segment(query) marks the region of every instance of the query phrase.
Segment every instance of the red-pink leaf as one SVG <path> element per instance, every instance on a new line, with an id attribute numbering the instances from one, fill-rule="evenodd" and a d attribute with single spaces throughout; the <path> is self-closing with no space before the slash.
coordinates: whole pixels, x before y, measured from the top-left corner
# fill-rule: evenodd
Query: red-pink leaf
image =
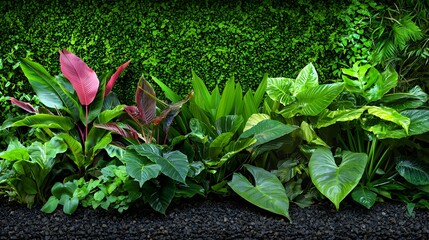
<path id="1" fill-rule="evenodd" d="M 26 102 L 20 101 L 12 97 L 9 97 L 9 99 L 11 102 L 13 104 L 23 109 L 28 112 L 33 113 L 37 113 L 37 111 L 31 104 Z"/>
<path id="2" fill-rule="evenodd" d="M 139 112 L 136 106 L 128 106 L 124 107 L 125 112 L 127 112 L 127 113 L 135 122 L 140 123 L 140 119 Z"/>
<path id="3" fill-rule="evenodd" d="M 94 124 L 95 127 L 113 132 L 118 134 L 124 137 L 129 138 L 137 139 L 139 138 L 139 134 L 130 126 L 126 124 L 126 125 L 122 127 L 115 123 L 108 123 L 106 124 Z"/>
<path id="4" fill-rule="evenodd" d="M 81 104 L 86 106 L 92 103 L 97 93 L 99 85 L 99 81 L 96 74 L 92 69 L 88 67 L 86 63 L 81 60 L 80 58 L 64 49 L 59 51 L 60 57 L 61 70 L 65 77 L 70 81 L 74 88 L 78 96 L 79 100 Z"/>
<path id="5" fill-rule="evenodd" d="M 129 64 L 131 60 L 128 61 L 117 68 L 116 72 L 112 75 L 106 86 L 105 90 L 105 94 L 103 95 L 107 96 L 109 94 L 113 87 L 117 78 L 119 77 L 122 72 Z"/>
<path id="6" fill-rule="evenodd" d="M 151 86 L 145 79 L 141 79 L 138 84 L 135 98 L 137 107 L 139 111 L 140 118 L 144 121 L 146 125 L 148 125 L 152 122 L 156 115 L 156 95 L 154 90 Z"/>

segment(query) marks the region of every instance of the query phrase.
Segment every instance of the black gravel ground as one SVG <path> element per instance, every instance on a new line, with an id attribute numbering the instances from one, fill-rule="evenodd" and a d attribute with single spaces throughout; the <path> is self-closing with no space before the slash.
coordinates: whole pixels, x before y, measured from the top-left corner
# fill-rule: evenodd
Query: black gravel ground
<path id="1" fill-rule="evenodd" d="M 123 214 L 101 210 L 96 210 L 80 208 L 70 217 L 59 210 L 50 215 L 40 212 L 37 208 L 31 209 L 0 199 L 0 239 L 429 239 L 429 211 L 417 210 L 414 217 L 407 217 L 404 204 L 396 203 L 378 203 L 371 210 L 355 205 L 342 206 L 338 213 L 330 203 L 322 203 L 304 209 L 291 205 L 290 213 L 293 223 L 281 217 L 259 209 L 244 201 L 236 198 L 219 200 L 193 200 L 170 207 L 166 215 L 160 215 L 147 208 L 133 208 Z"/>

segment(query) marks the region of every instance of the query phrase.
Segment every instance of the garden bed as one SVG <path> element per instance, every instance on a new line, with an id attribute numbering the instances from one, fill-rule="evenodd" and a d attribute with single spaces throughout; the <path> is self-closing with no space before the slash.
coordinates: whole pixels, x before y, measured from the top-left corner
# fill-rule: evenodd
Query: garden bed
<path id="1" fill-rule="evenodd" d="M 429 235 L 429 211 L 416 210 L 414 217 L 406 216 L 406 205 L 398 203 L 378 203 L 370 210 L 354 204 L 342 204 L 340 211 L 336 211 L 334 206 L 328 202 L 320 203 L 304 209 L 291 205 L 290 213 L 292 220 L 291 224 L 286 218 L 269 213 L 254 206 L 238 198 L 226 198 L 224 199 L 198 200 L 194 199 L 186 203 L 174 204 L 170 207 L 165 216 L 144 207 L 130 209 L 122 214 L 113 211 L 95 210 L 81 207 L 71 216 L 65 214 L 59 209 L 52 214 L 45 214 L 37 208 L 30 209 L 13 202 L 8 202 L 4 199 L 0 199 L 0 239 L 154 239 L 326 239 L 427 239 Z"/>

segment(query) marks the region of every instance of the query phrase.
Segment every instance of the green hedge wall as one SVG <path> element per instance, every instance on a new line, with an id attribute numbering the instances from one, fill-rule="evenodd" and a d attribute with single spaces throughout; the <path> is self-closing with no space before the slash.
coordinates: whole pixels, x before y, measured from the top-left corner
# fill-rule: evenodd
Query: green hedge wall
<path id="1" fill-rule="evenodd" d="M 130 104 L 134 101 L 135 85 L 141 75 L 146 77 L 155 76 L 180 93 L 185 95 L 191 88 L 190 80 L 192 69 L 203 79 L 210 88 L 223 83 L 232 76 L 246 88 L 255 88 L 266 72 L 272 77 L 287 76 L 295 76 L 302 67 L 311 61 L 316 67 L 323 82 L 337 78 L 334 71 L 349 61 L 350 56 L 339 43 L 344 41 L 344 36 L 351 36 L 354 30 L 349 27 L 350 4 L 360 1 L 348 1 L 322 0 L 318 1 L 302 0 L 295 1 L 267 0 L 232 1 L 226 0 L 202 0 L 112 1 L 107 0 L 91 1 L 67 1 L 59 0 L 45 1 L 11 0 L 0 6 L 3 17 L 0 21 L 1 29 L 0 55 L 3 59 L 18 44 L 22 52 L 30 50 L 32 59 L 46 67 L 51 74 L 59 74 L 58 49 L 65 48 L 81 57 L 92 68 L 98 73 L 114 69 L 125 61 L 132 59 L 132 63 L 114 88 L 123 102 Z M 18 82 L 19 80 L 12 78 L 7 81 Z M 361 35 L 371 33 L 360 31 Z M 23 78 L 17 72 L 16 78 Z"/>

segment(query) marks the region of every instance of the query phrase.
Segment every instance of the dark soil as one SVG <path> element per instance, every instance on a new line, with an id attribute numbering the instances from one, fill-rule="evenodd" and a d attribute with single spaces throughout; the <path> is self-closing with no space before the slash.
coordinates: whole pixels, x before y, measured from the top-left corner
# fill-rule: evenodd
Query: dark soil
<path id="1" fill-rule="evenodd" d="M 28 209 L 23 206 L 0 199 L 0 239 L 429 239 L 429 211 L 417 210 L 414 217 L 407 216 L 405 205 L 398 203 L 378 203 L 370 210 L 353 204 L 342 206 L 339 212 L 328 202 L 314 205 L 304 209 L 291 205 L 290 212 L 292 224 L 285 218 L 262 210 L 237 198 L 228 198 L 220 200 L 190 200 L 186 203 L 171 206 L 165 216 L 157 213 L 147 208 L 133 208 L 123 214 L 80 207 L 73 215 L 69 216 L 59 210 L 49 215 L 41 212 L 38 208 Z"/>

